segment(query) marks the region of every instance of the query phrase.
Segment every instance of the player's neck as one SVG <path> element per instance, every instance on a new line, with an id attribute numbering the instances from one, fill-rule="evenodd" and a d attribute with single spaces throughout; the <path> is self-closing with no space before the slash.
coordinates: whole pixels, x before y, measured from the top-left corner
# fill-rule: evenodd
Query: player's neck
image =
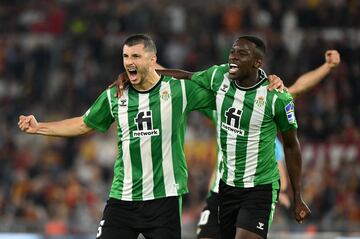
<path id="1" fill-rule="evenodd" d="M 157 74 L 155 70 L 153 71 L 149 71 L 148 76 L 147 74 L 146 79 L 142 84 L 138 84 L 133 86 L 136 90 L 141 91 L 148 91 L 150 90 L 157 84 L 161 77 Z"/>
<path id="2" fill-rule="evenodd" d="M 239 79 L 235 79 L 235 83 L 240 87 L 248 88 L 253 86 L 257 84 L 259 81 L 258 73 L 257 71 L 252 74 L 243 78 Z"/>

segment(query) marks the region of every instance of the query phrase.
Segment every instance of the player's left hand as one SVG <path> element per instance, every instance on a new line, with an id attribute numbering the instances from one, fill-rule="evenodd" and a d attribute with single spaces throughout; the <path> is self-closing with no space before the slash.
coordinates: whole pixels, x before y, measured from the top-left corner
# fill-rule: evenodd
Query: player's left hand
<path id="1" fill-rule="evenodd" d="M 295 201 L 295 209 L 294 207 L 295 218 L 298 223 L 302 223 L 307 217 L 311 215 L 311 211 L 302 199 L 300 199 Z"/>
<path id="2" fill-rule="evenodd" d="M 119 73 L 117 80 L 112 83 L 112 84 L 107 87 L 109 88 L 116 87 L 116 92 L 115 96 L 118 98 L 120 98 L 122 96 L 123 90 L 129 82 L 128 78 L 125 72 L 124 72 L 120 74 Z"/>
<path id="3" fill-rule="evenodd" d="M 276 89 L 280 91 L 281 93 L 285 88 L 285 87 L 282 80 L 277 76 L 275 75 L 269 75 L 268 77 L 269 83 L 268 87 L 267 87 L 269 91 Z"/>

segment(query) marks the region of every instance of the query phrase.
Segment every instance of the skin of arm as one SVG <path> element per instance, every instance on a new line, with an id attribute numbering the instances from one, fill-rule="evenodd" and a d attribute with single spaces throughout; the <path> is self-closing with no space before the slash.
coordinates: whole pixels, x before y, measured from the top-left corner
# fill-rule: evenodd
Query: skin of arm
<path id="1" fill-rule="evenodd" d="M 302 164 L 302 160 L 301 156 L 300 145 L 297 136 L 297 130 L 289 130 L 282 133 L 286 165 L 293 193 L 293 197 L 295 208 L 295 216 L 297 221 L 301 223 L 310 213 L 310 211 L 302 199 L 301 192 L 301 184 Z"/>
<path id="2" fill-rule="evenodd" d="M 330 73 L 333 69 L 339 65 L 340 61 L 340 55 L 338 51 L 334 50 L 328 50 L 325 54 L 325 63 L 317 68 L 302 75 L 297 79 L 295 83 L 288 88 L 288 92 L 295 98 L 314 87 L 315 86 Z"/>
<path id="3" fill-rule="evenodd" d="M 94 130 L 90 128 L 84 123 L 82 116 L 63 120 L 59 121 L 47 122 L 37 122 L 36 118 L 32 115 L 27 116 L 21 115 L 18 123 L 19 127 L 23 132 L 31 134 L 36 134 L 50 136 L 69 137 L 83 135 Z"/>

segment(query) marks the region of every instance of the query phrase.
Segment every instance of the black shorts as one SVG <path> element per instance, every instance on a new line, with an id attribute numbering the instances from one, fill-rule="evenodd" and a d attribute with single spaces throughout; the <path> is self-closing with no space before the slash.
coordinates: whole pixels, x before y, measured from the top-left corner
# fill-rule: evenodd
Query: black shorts
<path id="1" fill-rule="evenodd" d="M 219 207 L 219 197 L 218 193 L 210 192 L 210 196 L 208 197 L 206 201 L 206 205 L 203 210 L 200 216 L 199 222 L 198 223 L 197 234 L 197 238 L 207 238 L 220 239 L 220 229 L 218 213 Z"/>
<path id="2" fill-rule="evenodd" d="M 220 180 L 219 191 L 219 214 L 221 234 L 223 239 L 234 239 L 236 232 L 236 228 L 241 228 L 257 234 L 267 239 L 268 230 L 273 218 L 273 214 L 275 210 L 275 205 L 278 199 L 279 187 L 279 183 L 274 183 L 278 185 L 269 184 L 256 186 L 252 188 L 239 188 L 226 185 L 222 180 Z"/>
<path id="3" fill-rule="evenodd" d="M 97 237 L 99 239 L 117 239 L 121 238 L 132 239 L 137 239 L 140 232 L 145 238 L 168 239 L 181 239 L 180 204 L 181 197 L 177 196 L 145 201 L 124 201 L 111 198 L 108 200 L 103 213 L 103 217 L 98 228 Z"/>

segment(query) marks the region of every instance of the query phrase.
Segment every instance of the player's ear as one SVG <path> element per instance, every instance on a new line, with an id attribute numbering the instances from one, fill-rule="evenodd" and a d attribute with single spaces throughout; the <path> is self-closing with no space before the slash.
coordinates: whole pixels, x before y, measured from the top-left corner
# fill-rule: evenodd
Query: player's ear
<path id="1" fill-rule="evenodd" d="M 157 58 L 156 54 L 153 54 L 151 58 L 151 61 L 152 65 L 156 65 L 157 59 Z"/>
<path id="2" fill-rule="evenodd" d="M 260 68 L 262 66 L 263 62 L 263 60 L 259 58 L 257 59 L 255 59 L 254 64 L 254 68 Z"/>

